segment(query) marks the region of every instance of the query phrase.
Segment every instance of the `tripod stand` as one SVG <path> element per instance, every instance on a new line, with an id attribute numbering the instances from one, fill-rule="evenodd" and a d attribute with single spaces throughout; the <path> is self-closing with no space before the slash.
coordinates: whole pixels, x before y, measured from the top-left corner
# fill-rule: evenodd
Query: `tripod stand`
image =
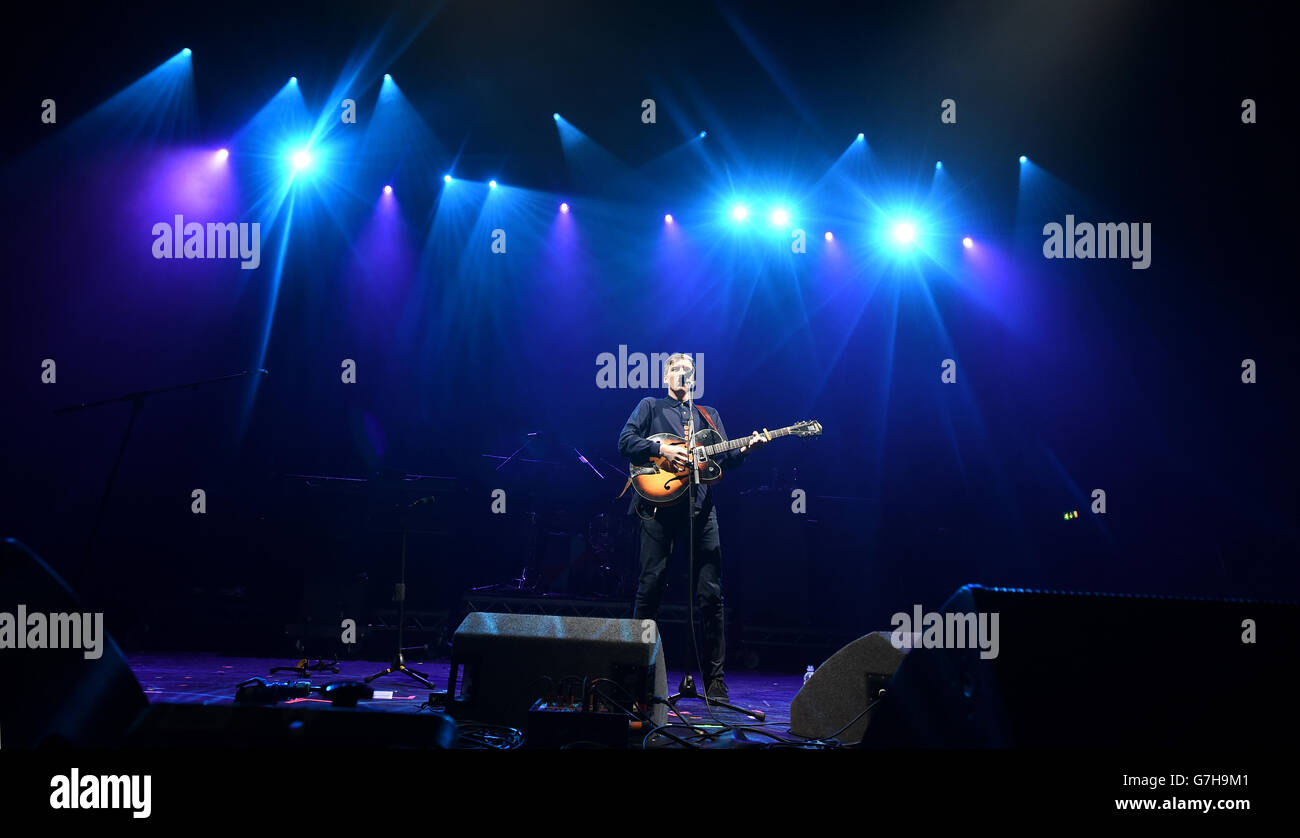
<path id="1" fill-rule="evenodd" d="M 415 501 L 406 506 L 402 512 L 400 580 L 395 586 L 395 597 L 399 606 L 397 648 L 394 656 L 388 667 L 381 671 L 364 679 L 367 684 L 380 677 L 399 672 L 404 674 L 430 690 L 435 690 L 434 686 L 427 676 L 406 666 L 404 658 L 403 638 L 405 625 L 406 573 L 406 546 L 407 520 L 410 512 L 414 507 L 436 500 L 432 495 Z"/>
<path id="2" fill-rule="evenodd" d="M 717 706 L 749 716 L 759 721 L 765 721 L 765 712 L 761 710 L 743 708 L 722 699 L 699 694 L 694 681 L 692 673 L 688 671 L 683 677 L 678 687 L 678 692 L 669 697 L 666 702 L 673 711 L 677 712 L 676 704 L 678 700 L 685 698 L 699 699 L 705 701 L 707 706 Z"/>

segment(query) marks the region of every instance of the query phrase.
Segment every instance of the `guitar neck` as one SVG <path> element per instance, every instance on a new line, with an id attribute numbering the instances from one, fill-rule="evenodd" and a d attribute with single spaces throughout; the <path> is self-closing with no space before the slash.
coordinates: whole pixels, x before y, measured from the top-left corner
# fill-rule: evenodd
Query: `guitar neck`
<path id="1" fill-rule="evenodd" d="M 705 457 L 711 457 L 715 454 L 722 453 L 737 449 L 749 443 L 751 437 L 742 437 L 735 439 L 711 445 L 703 446 L 700 449 Z M 788 426 L 777 430 L 767 432 L 768 436 L 772 439 L 792 434 L 795 426 Z"/>

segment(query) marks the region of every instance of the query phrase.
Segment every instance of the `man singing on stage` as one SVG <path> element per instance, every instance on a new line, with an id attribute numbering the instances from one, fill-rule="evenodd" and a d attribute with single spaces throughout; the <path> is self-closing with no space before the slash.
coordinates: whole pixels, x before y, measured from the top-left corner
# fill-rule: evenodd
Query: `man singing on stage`
<path id="1" fill-rule="evenodd" d="M 689 353 L 669 356 L 662 381 L 669 391 L 666 398 L 647 397 L 641 400 L 626 423 L 619 438 L 619 453 L 633 464 L 641 465 L 656 455 L 668 460 L 666 467 L 684 471 L 692 458 L 685 447 L 646 439 L 662 432 L 685 438 L 690 419 L 687 397 L 694 384 L 694 365 Z M 729 698 L 724 678 L 725 643 L 721 583 L 721 550 L 712 488 L 702 482 L 696 489 L 694 533 L 695 594 L 702 621 L 705 659 L 706 696 L 721 699 Z M 641 569 L 633 618 L 655 620 L 667 578 L 667 560 L 675 545 L 686 553 L 688 533 L 687 501 L 657 509 L 634 496 L 632 510 L 641 515 L 640 552 Z M 765 444 L 766 439 L 755 432 L 745 446 L 714 458 L 725 472 L 742 464 L 749 450 Z M 716 409 L 696 405 L 695 430 L 712 427 L 725 439 L 726 434 Z"/>

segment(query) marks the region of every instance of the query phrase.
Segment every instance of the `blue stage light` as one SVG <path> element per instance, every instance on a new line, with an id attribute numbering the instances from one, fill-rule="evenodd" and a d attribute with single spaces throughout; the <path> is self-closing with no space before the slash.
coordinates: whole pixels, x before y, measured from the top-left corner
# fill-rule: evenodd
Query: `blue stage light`
<path id="1" fill-rule="evenodd" d="M 665 214 L 664 219 L 665 224 L 669 224 L 670 225 L 674 223 L 674 217 L 670 214 Z"/>
<path id="2" fill-rule="evenodd" d="M 292 153 L 291 162 L 294 171 L 296 172 L 304 170 L 311 166 L 312 162 L 312 156 L 307 149 L 301 149 Z"/>
<path id="3" fill-rule="evenodd" d="M 489 181 L 489 185 L 490 189 L 496 189 L 498 185 L 497 180 L 496 182 L 494 179 Z"/>
<path id="4" fill-rule="evenodd" d="M 570 211 L 570 206 L 565 202 L 560 204 L 560 212 L 563 214 L 568 214 Z"/>
<path id="5" fill-rule="evenodd" d="M 770 217 L 773 224 L 780 227 L 783 227 L 787 225 L 789 221 L 789 212 L 783 208 L 777 208 L 772 212 Z"/>
<path id="6" fill-rule="evenodd" d="M 385 195 L 391 195 L 393 191 L 391 185 L 384 185 L 383 191 Z"/>
<path id="7" fill-rule="evenodd" d="M 748 209 L 743 205 L 735 205 L 731 211 L 732 218 L 737 221 L 744 221 L 748 216 Z"/>
<path id="8" fill-rule="evenodd" d="M 824 235 L 825 241 L 832 241 L 834 237 L 832 232 L 828 231 Z"/>
<path id="9" fill-rule="evenodd" d="M 937 161 L 935 165 L 936 170 L 941 170 L 943 167 L 942 161 Z"/>
<path id="10" fill-rule="evenodd" d="M 444 182 L 447 183 L 451 183 L 452 181 L 452 176 L 449 174 L 445 174 L 443 177 Z"/>
<path id="11" fill-rule="evenodd" d="M 291 76 L 289 80 L 289 84 L 294 85 L 298 83 L 296 76 Z"/>
<path id="12" fill-rule="evenodd" d="M 215 157 L 216 161 L 222 163 L 226 162 L 229 156 L 229 152 L 228 149 L 222 148 L 215 153 Z"/>
<path id="13" fill-rule="evenodd" d="M 1019 162 L 1022 164 L 1028 162 L 1028 158 L 1024 155 L 1019 156 Z"/>
<path id="14" fill-rule="evenodd" d="M 968 249 L 972 248 L 974 243 L 971 237 L 967 236 L 962 239 L 962 243 L 964 247 Z"/>
<path id="15" fill-rule="evenodd" d="M 864 141 L 865 137 L 864 133 L 859 133 L 856 138 L 857 141 Z"/>
<path id="16" fill-rule="evenodd" d="M 384 76 L 384 80 L 387 81 L 391 81 L 392 79 L 391 74 L 386 73 Z"/>
<path id="17" fill-rule="evenodd" d="M 553 119 L 558 122 L 561 118 L 561 116 L 558 112 L 554 112 L 556 113 L 553 113 Z"/>
<path id="18" fill-rule="evenodd" d="M 893 236 L 895 241 L 899 244 L 905 246 L 913 244 L 916 239 L 916 229 L 914 224 L 909 221 L 903 221 L 895 224 L 893 228 Z"/>
<path id="19" fill-rule="evenodd" d="M 188 57 L 192 55 L 192 51 L 188 48 L 184 48 L 181 52 L 182 56 Z"/>
<path id="20" fill-rule="evenodd" d="M 701 130 L 698 135 L 699 138 L 705 138 L 707 135 L 707 131 Z"/>

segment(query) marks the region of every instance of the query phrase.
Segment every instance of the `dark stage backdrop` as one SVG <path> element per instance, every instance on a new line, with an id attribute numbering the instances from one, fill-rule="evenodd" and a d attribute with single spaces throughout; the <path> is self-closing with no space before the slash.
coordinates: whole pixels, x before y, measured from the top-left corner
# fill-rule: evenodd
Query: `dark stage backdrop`
<path id="1" fill-rule="evenodd" d="M 703 403 L 717 407 L 732 435 L 816 417 L 826 428 L 820 440 L 774 442 L 720 484 L 718 498 L 728 596 L 752 622 L 856 635 L 888 626 L 892 612 L 936 608 L 961 583 L 1282 599 L 1297 597 L 1296 342 L 1293 318 L 1295 152 L 1278 122 L 1287 107 L 1269 14 L 1234 11 L 1232 21 L 1171 6 L 1009 4 L 880 10 L 657 7 L 652 21 L 560 3 L 488 16 L 475 4 L 451 3 L 420 27 L 404 9 L 301 16 L 257 7 L 257 27 L 215 28 L 170 5 L 107 41 L 86 29 L 47 44 L 16 44 L 7 57 L 25 115 L 47 94 L 61 100 L 58 126 L 27 125 L 6 137 L 1 534 L 17 536 L 117 616 L 112 630 L 128 644 L 275 648 L 286 622 L 386 608 L 399 547 L 397 504 L 435 495 L 413 518 L 408 545 L 413 604 L 453 610 L 468 587 L 508 581 L 535 558 L 556 587 L 599 589 L 580 537 L 616 518 L 615 569 L 632 572 L 616 437 L 639 398 L 663 389 L 600 385 L 624 353 L 699 353 Z M 314 119 L 355 50 L 383 39 L 384 20 L 410 24 L 411 43 L 388 66 L 427 133 L 401 143 L 347 146 L 365 162 L 268 212 L 236 142 L 267 129 L 253 117 L 296 72 Z M 953 195 L 943 208 L 975 231 L 997 264 L 974 272 L 954 261 L 889 270 L 835 190 L 814 189 L 858 130 L 869 134 L 875 167 L 910 182 L 944 159 Z M 774 171 L 839 231 L 836 259 L 812 226 L 807 260 L 791 259 L 786 240 L 739 239 L 713 219 L 737 182 Z M 1153 224 L 1153 265 L 1041 259 L 1041 226 L 1070 212 Z M 150 228 L 181 211 L 193 218 L 264 219 L 262 265 L 152 258 Z M 193 120 L 174 112 L 148 117 L 148 142 L 126 130 L 130 113 L 89 112 L 183 46 L 194 48 Z M 262 367 L 270 374 L 150 397 L 138 417 L 92 554 L 85 547 L 131 411 L 126 403 L 55 415 L 64 406 Z M 190 189 L 194 149 L 233 145 L 231 179 Z M 577 157 L 556 138 L 556 110 L 609 154 Z M 705 126 L 719 149 L 702 156 L 671 151 Z M 639 101 L 659 97 L 659 133 L 640 131 Z M 938 102 L 951 94 L 961 103 L 957 126 L 940 124 Z M 1260 101 L 1260 123 L 1242 125 L 1240 99 Z M 368 118 L 379 76 L 356 83 Z M 1015 156 L 1028 151 L 1040 180 L 1027 183 Z M 491 229 L 509 232 L 507 254 L 489 252 Z M 1240 382 L 1244 358 L 1258 361 L 1258 384 Z M 946 358 L 958 361 L 956 384 L 939 379 Z M 57 384 L 42 383 L 44 360 L 57 361 Z M 1091 513 L 1096 488 L 1106 490 L 1106 514 Z M 205 491 L 206 513 L 192 513 L 193 490 Z M 505 490 L 506 513 L 492 513 L 493 491 Z M 355 383 L 342 383 L 344 360 L 356 362 Z M 806 512 L 792 511 L 794 489 L 806 492 Z M 396 205 L 374 196 L 390 181 Z"/>

